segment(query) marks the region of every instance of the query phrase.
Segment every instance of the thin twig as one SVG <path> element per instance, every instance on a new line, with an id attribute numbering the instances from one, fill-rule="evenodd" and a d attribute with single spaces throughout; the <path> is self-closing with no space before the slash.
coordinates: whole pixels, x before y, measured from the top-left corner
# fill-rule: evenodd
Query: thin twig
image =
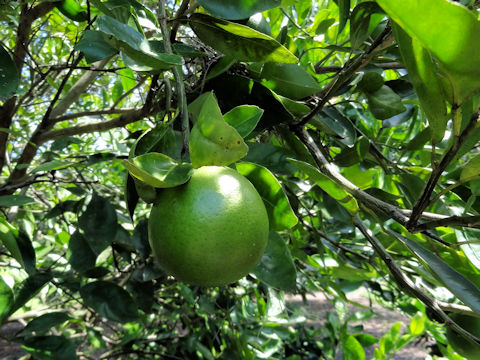
<path id="1" fill-rule="evenodd" d="M 422 212 L 431 204 L 430 198 L 442 174 L 450 163 L 453 160 L 463 144 L 477 126 L 477 124 L 480 118 L 480 113 L 477 112 L 471 117 L 469 122 L 465 128 L 460 134 L 461 135 L 455 137 L 450 148 L 445 151 L 443 157 L 438 166 L 434 168 L 426 185 L 421 196 L 413 208 L 411 216 L 406 226 L 410 231 L 415 231 Z"/>

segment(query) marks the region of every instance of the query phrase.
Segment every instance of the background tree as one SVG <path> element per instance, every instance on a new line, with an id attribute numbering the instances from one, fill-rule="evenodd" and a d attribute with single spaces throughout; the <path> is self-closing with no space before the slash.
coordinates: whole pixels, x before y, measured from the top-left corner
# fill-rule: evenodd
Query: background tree
<path id="1" fill-rule="evenodd" d="M 375 346 L 375 359 L 385 359 L 420 335 L 438 340 L 432 356 L 460 359 L 445 337 L 445 326 L 474 352 L 480 345 L 474 326 L 462 326 L 463 317 L 474 323 L 480 315 L 479 211 L 478 92 L 480 85 L 479 25 L 476 1 L 435 0 L 415 1 L 296 0 L 232 1 L 204 0 L 163 1 L 111 0 L 0 1 L 0 210 L 0 274 L 0 321 L 5 322 L 20 317 L 29 322 L 13 339 L 38 359 L 117 358 L 333 359 L 340 350 L 347 359 L 364 359 L 366 347 Z M 186 183 L 191 162 L 196 167 L 207 164 L 230 165 L 249 178 L 264 199 L 271 223 L 266 254 L 251 275 L 230 286 L 207 288 L 189 286 L 167 276 L 154 262 L 148 242 L 147 219 L 151 204 L 162 188 Z M 380 340 L 347 325 L 369 313 L 346 314 L 346 293 L 364 285 L 381 303 L 411 316 L 411 324 L 403 335 L 396 324 Z M 304 294 L 320 290 L 330 295 L 338 314 L 329 314 L 324 328 L 313 330 L 284 307 L 284 292 Z M 455 345 L 462 355 L 473 356 Z"/>

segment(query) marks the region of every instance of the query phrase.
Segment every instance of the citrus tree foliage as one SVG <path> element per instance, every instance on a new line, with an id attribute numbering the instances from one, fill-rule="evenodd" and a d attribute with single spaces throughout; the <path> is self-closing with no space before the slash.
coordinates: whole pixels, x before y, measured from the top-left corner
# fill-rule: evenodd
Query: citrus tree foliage
<path id="1" fill-rule="evenodd" d="M 37 359 L 142 358 L 187 359 L 253 359 L 257 358 L 332 359 L 341 351 L 345 359 L 365 359 L 365 348 L 375 347 L 374 359 L 385 359 L 418 336 L 437 339 L 431 355 L 461 360 L 445 338 L 445 329 L 474 346 L 479 339 L 451 317 L 451 313 L 480 317 L 480 202 L 479 117 L 480 25 L 475 1 L 426 0 L 422 1 L 291 0 L 235 1 L 66 0 L 0 1 L 0 322 L 24 319 L 27 325 L 9 340 L 20 344 Z M 230 286 L 203 288 L 180 283 L 163 272 L 154 261 L 148 241 L 147 220 L 151 204 L 162 189 L 186 183 L 195 167 L 212 165 L 231 166 L 253 183 L 266 204 L 270 225 L 269 243 L 263 258 L 251 274 Z M 373 315 L 369 310 L 348 314 L 345 303 L 348 292 L 363 286 L 380 302 L 410 316 L 411 324 L 403 331 L 397 323 L 379 339 L 362 332 L 362 325 L 349 326 Z M 315 291 L 326 292 L 337 310 L 324 315 L 326 325 L 316 330 L 306 324 L 304 315 L 284 303 L 285 293 L 306 294 Z"/>

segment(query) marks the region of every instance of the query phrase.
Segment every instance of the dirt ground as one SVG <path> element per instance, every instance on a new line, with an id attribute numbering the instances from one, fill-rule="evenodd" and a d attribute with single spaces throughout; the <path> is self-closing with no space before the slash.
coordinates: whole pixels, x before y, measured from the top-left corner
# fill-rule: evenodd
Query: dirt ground
<path id="1" fill-rule="evenodd" d="M 409 323 L 409 319 L 402 314 L 394 311 L 390 311 L 373 302 L 372 307 L 376 316 L 361 322 L 364 328 L 364 332 L 379 338 L 384 334 L 389 331 L 394 324 L 398 322 L 402 322 L 401 334 Z M 323 326 L 324 318 L 326 311 L 335 312 L 333 306 L 327 299 L 323 293 L 319 292 L 312 295 L 307 295 L 307 303 L 305 304 L 300 296 L 286 296 L 287 302 L 305 308 L 305 313 L 312 316 L 306 322 L 314 326 Z M 427 346 L 432 344 L 429 344 L 424 341 L 416 342 L 414 341 L 405 347 L 397 352 L 392 358 L 392 360 L 424 360 L 427 356 Z M 367 307 L 371 306 L 369 300 L 363 291 L 357 291 L 348 295 L 348 299 Z M 372 359 L 376 344 L 365 349 L 366 359 Z M 348 305 L 349 313 L 365 310 L 364 308 L 360 308 L 352 305 Z M 336 360 L 341 360 L 341 354 L 338 355 Z M 353 323 L 350 325 L 356 325 L 360 323 Z"/>
<path id="2" fill-rule="evenodd" d="M 321 292 L 313 295 L 308 295 L 306 305 L 300 296 L 287 296 L 286 299 L 288 303 L 297 307 L 304 308 L 309 317 L 307 321 L 309 325 L 318 326 L 322 326 L 327 311 L 334 312 L 333 307 Z M 403 322 L 402 331 L 409 322 L 408 318 L 399 313 L 387 310 L 378 305 L 373 304 L 373 309 L 376 316 L 368 320 L 362 322 L 365 332 L 379 338 L 386 332 L 390 330 L 391 326 L 397 322 Z M 6 324 L 0 328 L 0 360 L 18 360 L 23 356 L 27 354 L 18 344 L 7 342 L 1 339 L 11 337 L 24 326 L 17 322 L 13 322 Z M 411 343 L 397 353 L 392 359 L 395 360 L 424 360 L 427 355 L 426 347 L 429 345 L 424 342 L 418 343 Z M 369 301 L 365 296 L 358 292 L 353 292 L 347 297 L 353 301 L 359 303 L 365 306 L 369 306 Z M 374 349 L 374 345 L 366 349 L 366 359 L 372 359 Z M 350 312 L 358 311 L 363 309 L 348 305 Z M 341 360 L 341 354 L 339 354 L 336 360 Z"/>

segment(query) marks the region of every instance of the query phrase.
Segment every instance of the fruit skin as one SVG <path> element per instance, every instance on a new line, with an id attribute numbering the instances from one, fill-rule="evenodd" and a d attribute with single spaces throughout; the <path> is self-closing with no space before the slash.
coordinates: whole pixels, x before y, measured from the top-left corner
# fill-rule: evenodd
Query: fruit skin
<path id="1" fill-rule="evenodd" d="M 451 329 L 447 328 L 446 336 L 449 344 L 456 352 L 464 357 L 469 360 L 475 360 L 480 359 L 480 346 L 472 341 L 463 337 L 455 332 Z M 461 314 L 451 314 L 450 316 L 452 319 L 454 321 L 464 329 L 477 337 L 480 337 L 480 318 L 470 316 Z"/>
<path id="2" fill-rule="evenodd" d="M 162 190 L 153 205 L 149 220 L 149 240 L 153 253 L 164 270 L 179 280 L 192 284 L 204 286 L 214 286 L 225 285 L 236 281 L 249 273 L 260 260 L 267 244 L 269 227 L 268 216 L 262 199 L 254 187 L 247 179 L 231 168 L 214 166 L 205 166 L 195 170 L 189 182 L 180 186 Z"/>

